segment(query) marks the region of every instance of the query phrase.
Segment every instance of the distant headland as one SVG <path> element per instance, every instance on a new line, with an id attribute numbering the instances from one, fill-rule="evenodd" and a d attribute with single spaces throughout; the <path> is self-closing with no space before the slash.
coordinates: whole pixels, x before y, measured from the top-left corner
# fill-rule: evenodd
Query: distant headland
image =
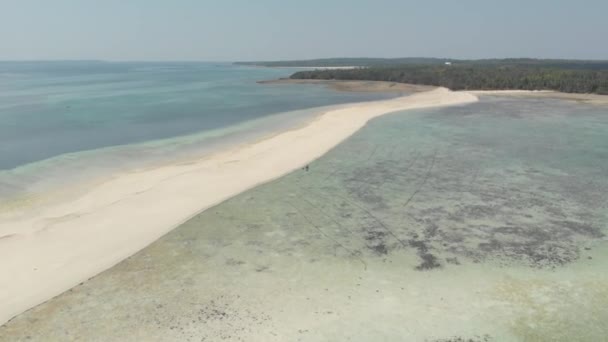
<path id="1" fill-rule="evenodd" d="M 375 58 L 333 58 L 310 60 L 254 62 L 237 62 L 238 65 L 273 67 L 300 67 L 313 68 L 314 70 L 299 71 L 291 75 L 290 79 L 380 81 L 444 87 L 454 90 L 550 90 L 568 93 L 579 93 L 608 95 L 608 61 L 597 60 L 533 59 L 528 58 L 514 59 L 499 59 L 465 60 L 434 58 L 397 58 L 393 59 Z"/>

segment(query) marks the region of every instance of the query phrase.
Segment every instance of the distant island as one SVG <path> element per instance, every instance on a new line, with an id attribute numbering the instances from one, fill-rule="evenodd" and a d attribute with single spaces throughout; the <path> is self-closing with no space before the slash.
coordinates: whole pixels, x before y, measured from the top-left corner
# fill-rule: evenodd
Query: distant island
<path id="1" fill-rule="evenodd" d="M 236 62 L 237 65 L 263 66 L 268 67 L 345 67 L 354 66 L 365 67 L 398 65 L 411 64 L 443 64 L 446 62 L 455 62 L 458 60 L 452 59 L 428 58 L 408 57 L 406 58 L 332 58 L 320 59 L 302 60 L 280 61 L 243 62 Z"/>
<path id="2" fill-rule="evenodd" d="M 271 67 L 316 67 L 325 69 L 295 72 L 290 79 L 383 81 L 423 85 L 440 86 L 455 90 L 550 90 L 568 93 L 584 93 L 608 95 L 608 61 L 529 59 L 503 59 L 465 60 L 430 58 L 399 58 L 393 59 L 371 58 L 335 58 L 299 61 L 239 62 L 235 64 Z M 327 67 L 344 67 L 347 66 L 357 66 L 357 68 L 345 69 L 332 69 Z"/>

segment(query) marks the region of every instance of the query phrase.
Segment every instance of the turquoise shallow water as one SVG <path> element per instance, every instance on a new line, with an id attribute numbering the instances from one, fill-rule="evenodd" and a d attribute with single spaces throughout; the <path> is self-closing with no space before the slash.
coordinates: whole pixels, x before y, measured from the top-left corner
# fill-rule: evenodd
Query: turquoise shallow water
<path id="1" fill-rule="evenodd" d="M 349 102 L 373 100 L 395 96 L 383 94 L 359 94 L 329 91 L 321 87 L 260 85 L 255 81 L 288 76 L 293 70 L 243 67 L 216 63 L 118 63 L 96 62 L 0 62 L 0 195 L 16 192 L 39 182 L 59 182 L 59 178 L 72 178 L 71 170 L 77 170 L 80 177 L 88 173 L 107 173 L 121 167 L 146 166 L 144 161 L 179 155 L 184 147 L 190 151 L 217 145 L 219 139 L 228 135 L 232 138 L 275 128 L 282 124 L 298 122 L 311 115 L 306 109 Z M 68 177 L 61 177 L 63 168 Z M 276 114 L 290 112 L 286 117 Z M 135 162 L 133 155 L 139 156 Z"/>
<path id="2" fill-rule="evenodd" d="M 469 106 L 398 113 L 375 119 L 352 137 L 309 166 L 309 171 L 301 170 L 240 195 L 198 215 L 136 255 L 78 287 L 22 315 L 0 329 L 0 340 L 27 340 L 286 341 L 603 341 L 608 334 L 608 161 L 608 109 L 552 100 L 514 100 L 489 97 Z"/>

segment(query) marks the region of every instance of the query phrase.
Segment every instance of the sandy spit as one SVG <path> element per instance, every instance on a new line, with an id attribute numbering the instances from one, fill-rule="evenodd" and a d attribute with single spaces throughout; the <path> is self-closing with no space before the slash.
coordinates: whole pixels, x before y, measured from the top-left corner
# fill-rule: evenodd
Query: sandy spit
<path id="1" fill-rule="evenodd" d="M 262 183 L 268 182 L 303 166 L 322 155 L 364 126 L 368 120 L 390 112 L 411 109 L 465 104 L 479 101 L 475 95 L 465 92 L 452 92 L 442 87 L 434 90 L 394 99 L 345 105 L 318 116 L 306 125 L 276 134 L 260 141 L 223 151 L 199 160 L 117 175 L 107 182 L 89 185 L 80 197 L 62 199 L 56 203 L 20 209 L 13 215 L 1 215 L 0 224 L 0 325 L 16 315 L 57 295 L 109 268 L 145 247 L 196 214 L 231 197 Z"/>

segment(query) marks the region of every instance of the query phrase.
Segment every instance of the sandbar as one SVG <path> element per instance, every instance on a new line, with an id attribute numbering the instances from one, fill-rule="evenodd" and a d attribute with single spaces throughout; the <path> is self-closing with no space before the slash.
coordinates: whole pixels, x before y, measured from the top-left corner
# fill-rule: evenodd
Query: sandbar
<path id="1" fill-rule="evenodd" d="M 343 105 L 320 114 L 304 125 L 272 135 L 254 142 L 215 153 L 201 159 L 119 174 L 104 182 L 81 186 L 78 197 L 62 198 L 56 202 L 10 209 L 15 212 L 2 212 L 0 223 L 0 324 L 25 311 L 67 290 L 124 260 L 200 212 L 244 191 L 303 167 L 325 153 L 360 129 L 371 119 L 387 113 L 411 109 L 459 105 L 479 101 L 475 95 L 465 92 L 453 92 L 442 88 L 387 100 Z"/>

